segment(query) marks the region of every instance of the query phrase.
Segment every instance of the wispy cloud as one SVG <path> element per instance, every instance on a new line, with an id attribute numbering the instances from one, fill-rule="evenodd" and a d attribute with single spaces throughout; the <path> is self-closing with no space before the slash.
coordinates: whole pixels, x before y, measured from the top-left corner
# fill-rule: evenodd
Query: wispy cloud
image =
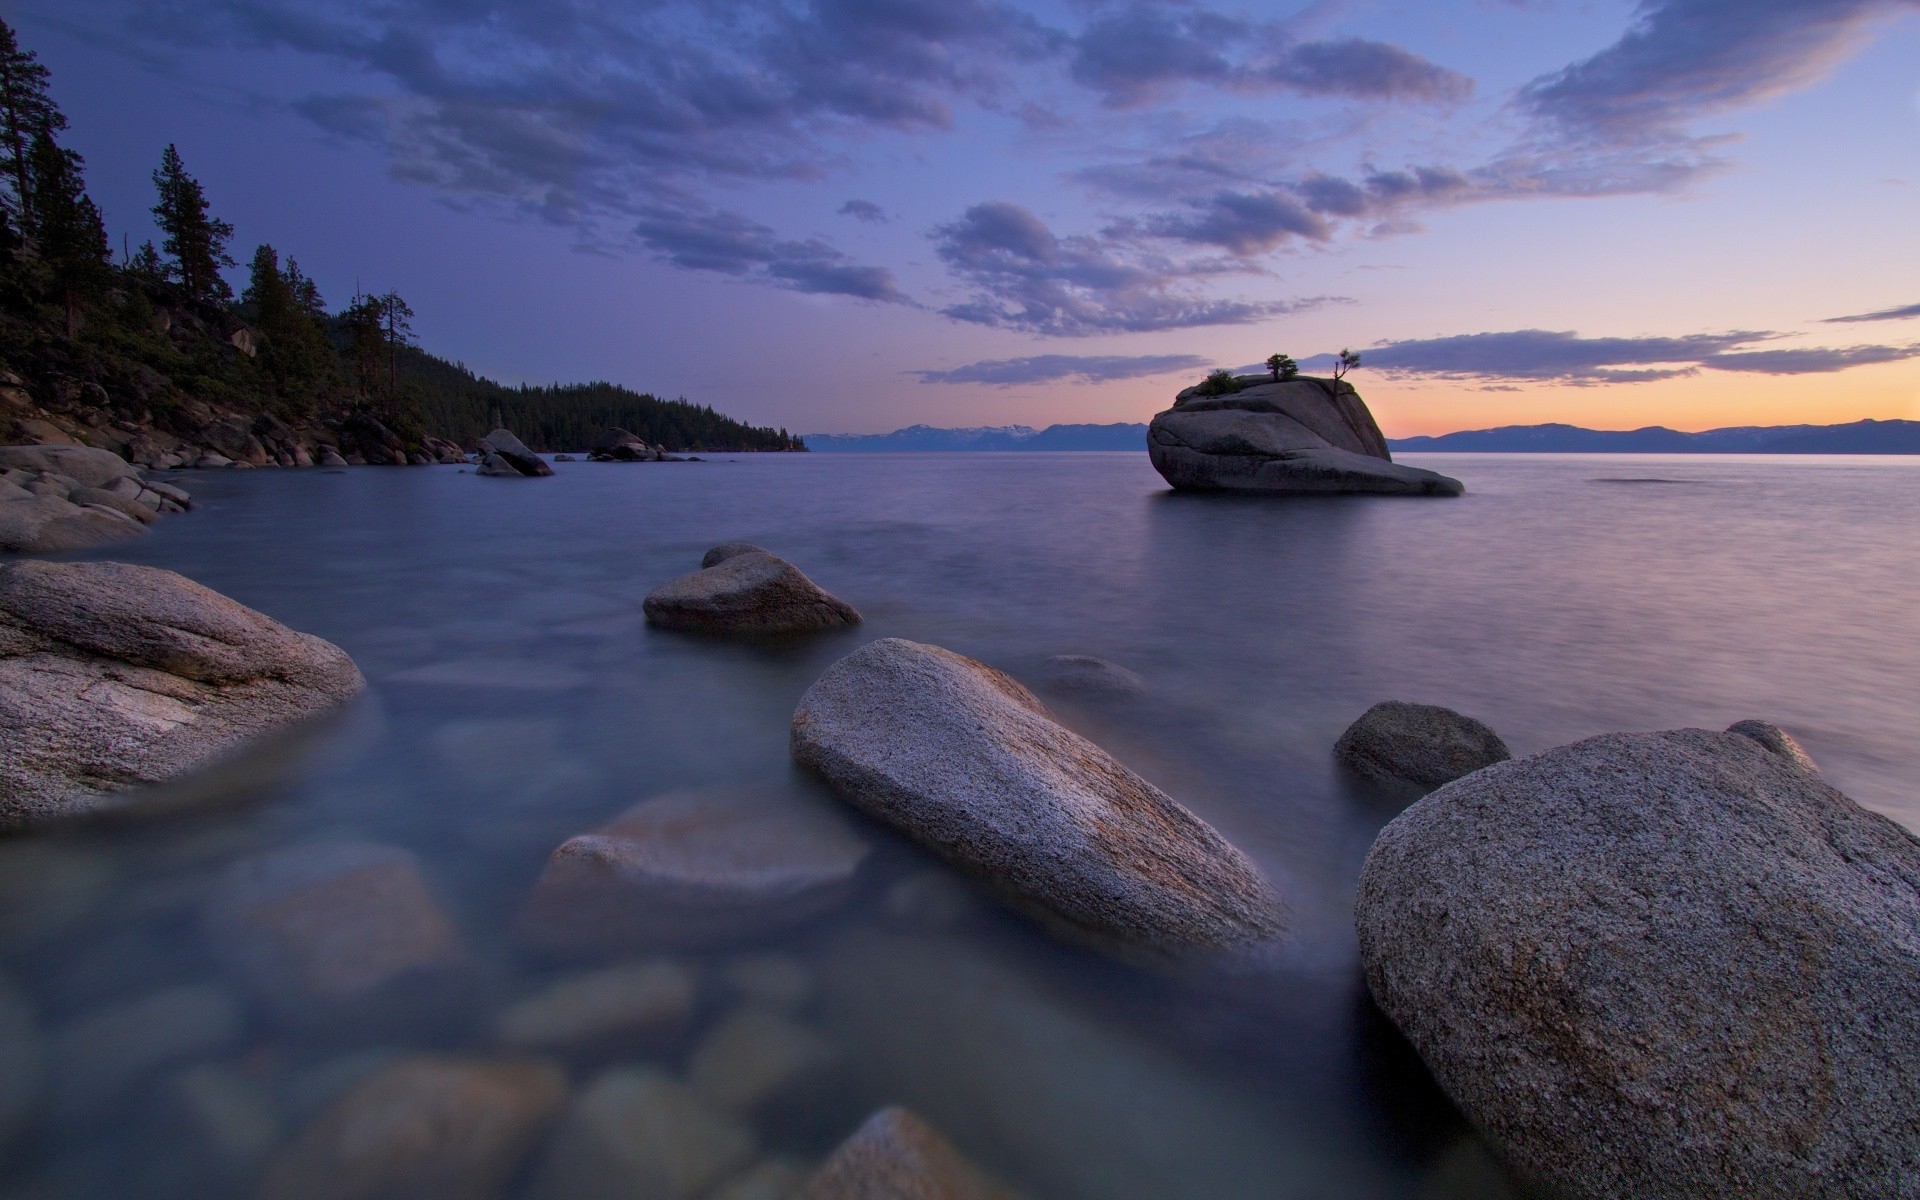
<path id="1" fill-rule="evenodd" d="M 844 295 L 872 301 L 907 303 L 889 269 L 852 262 L 847 255 L 819 239 L 783 240 L 770 228 L 735 212 L 693 212 L 663 206 L 648 210 L 634 227 L 635 235 L 661 259 L 684 268 L 763 280 L 801 292 Z"/>
<path id="2" fill-rule="evenodd" d="M 1856 323 L 1890 321 L 1920 318 L 1920 303 L 1863 313 L 1824 319 L 1823 323 Z"/>
<path id="3" fill-rule="evenodd" d="M 1083 356 L 1051 354 L 1009 359 L 980 361 L 953 368 L 913 371 L 923 383 L 982 383 L 1003 386 L 1072 380 L 1087 383 L 1104 382 L 1197 370 L 1210 365 L 1210 360 L 1191 354 L 1116 356 Z"/>
<path id="4" fill-rule="evenodd" d="M 1582 337 L 1575 332 L 1532 330 L 1467 334 L 1387 343 L 1365 350 L 1365 365 L 1391 375 L 1466 380 L 1520 380 L 1582 384 L 1643 382 L 1692 374 L 1702 369 L 1786 376 L 1833 372 L 1855 366 L 1920 358 L 1920 345 L 1757 349 L 1751 347 L 1785 336 L 1773 332 L 1743 331 L 1675 337 Z"/>

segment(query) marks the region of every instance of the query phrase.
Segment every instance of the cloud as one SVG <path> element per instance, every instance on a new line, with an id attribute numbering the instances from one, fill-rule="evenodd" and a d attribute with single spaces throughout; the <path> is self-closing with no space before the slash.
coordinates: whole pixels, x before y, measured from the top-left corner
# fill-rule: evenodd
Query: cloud
<path id="1" fill-rule="evenodd" d="M 1822 323 L 1853 323 L 1887 321 L 1920 318 L 1920 303 L 1891 308 L 1865 313 L 1825 319 Z"/>
<path id="2" fill-rule="evenodd" d="M 923 383 L 983 383 L 1004 386 L 1066 380 L 1094 383 L 1197 370 L 1210 365 L 1210 360 L 1194 355 L 1183 354 L 1128 356 L 1081 356 L 1049 354 L 1003 360 L 984 360 L 954 368 L 913 371 Z"/>
<path id="3" fill-rule="evenodd" d="M 1769 332 L 1743 331 L 1675 337 L 1584 338 L 1575 333 L 1539 329 L 1462 335 L 1387 343 L 1364 351 L 1365 366 L 1393 375 L 1469 380 L 1523 380 L 1580 383 L 1632 383 L 1689 375 L 1705 369 L 1786 376 L 1837 371 L 1847 367 L 1920 358 L 1920 345 L 1755 350 L 1744 348 L 1785 336 Z"/>
<path id="4" fill-rule="evenodd" d="M 970 206 L 958 219 L 935 229 L 935 248 L 940 259 L 975 291 L 967 301 L 941 310 L 955 320 L 1052 336 L 1073 336 L 1248 323 L 1285 312 L 1300 311 L 1325 302 L 1324 298 L 1300 301 L 1249 301 L 1209 298 L 1192 289 L 1192 282 L 1238 271 L 1234 265 L 1210 260 L 1178 261 L 1143 250 L 1123 238 L 1059 237 L 1031 211 L 1005 201 Z"/>
<path id="5" fill-rule="evenodd" d="M 886 223 L 890 220 L 883 208 L 874 202 L 861 199 L 848 199 L 837 211 L 837 215 L 846 215 L 866 223 Z"/>
<path id="6" fill-rule="evenodd" d="M 1200 8 L 1134 4 L 1121 12 L 1093 20 L 1074 41 L 1069 71 L 1073 80 L 1100 94 L 1107 107 L 1130 108 L 1151 104 L 1179 85 L 1200 85 L 1247 93 L 1286 91 L 1308 96 L 1422 103 L 1457 103 L 1472 94 L 1472 80 L 1395 45 L 1356 38 L 1308 42 L 1296 41 L 1281 23 L 1247 21 Z"/>
<path id="7" fill-rule="evenodd" d="M 1667 133 L 1696 116 L 1749 105 L 1818 81 L 1861 45 L 1877 18 L 1917 8 L 1916 0 L 1642 0 L 1636 22 L 1617 42 L 1594 55 L 1529 83 L 1518 96 L 1521 108 L 1570 130 L 1620 141 Z"/>
<path id="8" fill-rule="evenodd" d="M 662 260 L 684 268 L 758 279 L 800 292 L 840 295 L 881 302 L 911 303 L 898 289 L 892 273 L 885 268 L 854 263 L 846 255 L 819 239 L 781 240 L 772 229 L 737 213 L 721 211 L 694 213 L 661 206 L 645 213 L 633 229 L 638 239 Z"/>
<path id="9" fill-rule="evenodd" d="M 1249 256 L 1273 249 L 1282 242 L 1296 237 L 1325 242 L 1333 232 L 1327 221 L 1288 194 L 1277 190 L 1258 193 L 1222 191 L 1193 206 L 1191 213 L 1154 215 L 1143 226 L 1155 235 L 1191 243 L 1218 246 L 1238 255 Z"/>

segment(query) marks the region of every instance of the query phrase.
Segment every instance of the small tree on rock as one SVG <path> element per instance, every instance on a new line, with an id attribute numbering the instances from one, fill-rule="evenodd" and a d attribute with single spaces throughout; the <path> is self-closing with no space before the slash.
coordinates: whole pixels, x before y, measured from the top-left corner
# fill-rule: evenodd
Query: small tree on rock
<path id="1" fill-rule="evenodd" d="M 1264 361 L 1272 375 L 1275 382 L 1292 380 L 1298 376 L 1298 364 L 1290 356 L 1276 353 Z"/>
<path id="2" fill-rule="evenodd" d="M 1338 385 L 1351 370 L 1360 366 L 1362 361 L 1360 354 L 1349 349 L 1343 348 L 1336 357 L 1333 370 L 1334 392 L 1338 394 Z"/>

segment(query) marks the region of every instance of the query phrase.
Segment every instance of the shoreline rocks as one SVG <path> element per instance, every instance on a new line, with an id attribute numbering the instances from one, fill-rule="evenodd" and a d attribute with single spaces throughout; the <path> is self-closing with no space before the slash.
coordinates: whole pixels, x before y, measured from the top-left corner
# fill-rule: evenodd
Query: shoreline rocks
<path id="1" fill-rule="evenodd" d="M 1512 759 L 1512 753 L 1498 735 L 1482 722 L 1440 706 L 1389 701 L 1373 705 L 1342 734 L 1334 747 L 1335 758 L 1353 771 L 1376 782 L 1410 784 L 1427 792 L 1492 764 Z"/>
<path id="2" fill-rule="evenodd" d="M 638 436 L 624 429 L 616 428 L 603 433 L 592 443 L 587 460 L 597 462 L 639 462 L 682 461 L 667 453 L 663 446 L 650 445 Z"/>
<path id="3" fill-rule="evenodd" d="M 1295 494 L 1373 493 L 1402 495 L 1461 496 L 1465 488 L 1457 481 L 1433 472 L 1393 463 L 1385 441 L 1366 406 L 1348 383 L 1309 378 L 1275 382 L 1251 376 L 1239 392 L 1206 396 L 1197 386 L 1180 392 L 1173 407 L 1154 416 L 1148 430 L 1148 449 L 1153 466 L 1175 490 Z"/>
<path id="4" fill-rule="evenodd" d="M 482 440 L 477 475 L 500 477 L 543 477 L 553 475 L 552 467 L 531 450 L 512 433 L 504 429 L 495 429 Z"/>
<path id="5" fill-rule="evenodd" d="M 673 792 L 641 803 L 598 831 L 572 838 L 554 851 L 521 917 L 517 932 L 525 944 L 557 955 L 589 954 L 656 946 L 701 946 L 748 938 L 810 921 L 844 901 L 870 848 L 836 812 L 800 797 L 773 793 Z"/>
<path id="6" fill-rule="evenodd" d="M 831 784 L 850 804 L 1013 893 L 1016 898 L 1094 939 L 1172 952 L 1242 948 L 1272 940 L 1285 930 L 1285 905 L 1250 860 L 1205 823 L 1092 743 L 1060 725 L 1027 689 L 999 671 L 939 647 L 884 638 L 835 663 L 804 695 L 793 717 L 790 744 L 795 759 Z"/>
<path id="7" fill-rule="evenodd" d="M 111 451 L 75 446 L 0 446 L 0 551 L 19 553 L 50 553 L 79 550 L 141 535 L 161 514 L 182 512 L 191 505 L 184 490 L 145 478 L 140 471 Z"/>
<path id="8" fill-rule="evenodd" d="M 660 585 L 645 597 L 643 607 L 649 624 L 684 632 L 774 635 L 816 632 L 858 624 L 862 617 L 853 607 L 822 589 L 791 563 L 745 543 L 726 543 L 708 552 L 702 569 Z"/>
<path id="9" fill-rule="evenodd" d="M 1828 786 L 1789 752 L 1742 732 L 1683 730 L 1605 735 L 1481 770 L 1418 801 L 1382 831 L 1364 864 L 1355 911 L 1362 961 L 1374 999 L 1414 1045 L 1443 1088 L 1518 1167 L 1574 1197 L 1905 1195 L 1920 1169 L 1920 937 L 1920 839 Z"/>
<path id="10" fill-rule="evenodd" d="M 0 831 L 19 829 L 59 817 L 111 808 L 126 802 L 115 794 L 184 776 L 260 736 L 337 707 L 362 691 L 365 680 L 346 653 L 321 639 L 300 633 L 170 571 L 113 562 L 62 563 L 25 560 L 0 564 L 0 753 L 9 767 L 0 777 Z"/>

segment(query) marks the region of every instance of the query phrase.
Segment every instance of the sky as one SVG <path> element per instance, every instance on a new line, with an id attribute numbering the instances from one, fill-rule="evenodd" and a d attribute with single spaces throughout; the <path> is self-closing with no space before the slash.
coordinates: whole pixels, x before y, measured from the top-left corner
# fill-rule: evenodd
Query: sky
<path id="1" fill-rule="evenodd" d="M 0 11 L 45 63 L 115 240 L 152 238 L 150 172 L 172 142 L 235 233 L 236 259 L 266 241 L 297 260 L 337 307 L 359 288 L 403 294 L 424 347 L 507 383 L 607 379 L 797 432 L 878 432 L 918 423 L 949 426 L 1144 421 L 1207 371 L 1289 353 L 1312 371 L 1344 346 L 1363 354 L 1352 378 L 1390 437 L 1552 420 L 1608 429 L 1920 419 L 1920 0 L 1325 0 L 1307 5 L 974 0 L 0 0 Z"/>

